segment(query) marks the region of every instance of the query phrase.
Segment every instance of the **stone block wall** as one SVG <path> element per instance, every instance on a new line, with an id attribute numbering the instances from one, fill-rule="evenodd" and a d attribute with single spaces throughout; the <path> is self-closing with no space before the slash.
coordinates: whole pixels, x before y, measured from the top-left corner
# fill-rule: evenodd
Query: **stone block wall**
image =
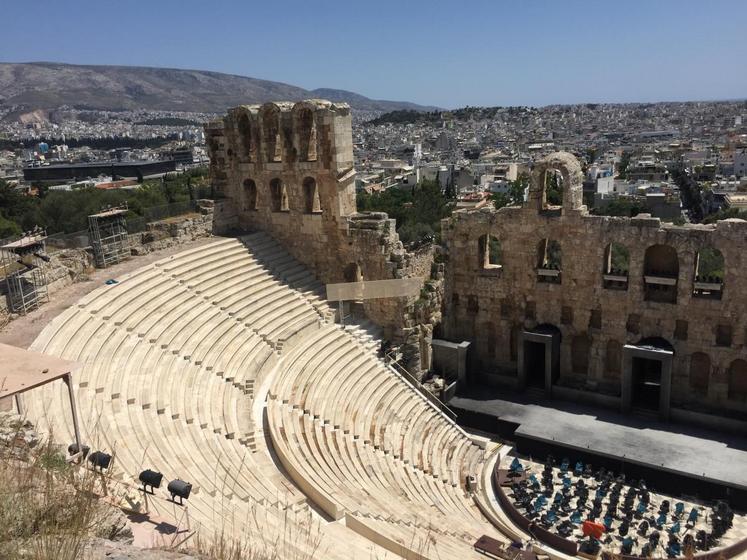
<path id="1" fill-rule="evenodd" d="M 324 283 L 415 277 L 429 279 L 431 275 L 432 251 L 406 252 L 396 233 L 394 221 L 382 213 L 357 214 L 350 110 L 348 105 L 320 100 L 309 100 L 296 103 L 280 102 L 236 107 L 220 120 L 209 123 L 205 127 L 213 186 L 223 198 L 215 212 L 216 232 L 264 230 L 278 240 L 292 255 L 311 268 Z M 410 369 L 420 371 L 428 367 L 427 344 L 423 344 L 423 330 L 415 317 L 419 297 L 367 300 L 363 306 L 369 318 L 384 328 L 385 336 L 395 344 L 406 346 Z"/>
<path id="2" fill-rule="evenodd" d="M 622 347 L 647 339 L 663 339 L 674 348 L 672 404 L 699 410 L 744 414 L 747 410 L 744 388 L 747 384 L 747 319 L 744 314 L 747 304 L 747 255 L 743 249 L 747 236 L 747 222 L 731 219 L 712 225 L 671 226 L 647 215 L 630 218 L 590 216 L 580 201 L 580 168 L 573 155 L 555 153 L 535 167 L 528 202 L 524 206 L 457 212 L 441 224 L 448 257 L 443 324 L 445 339 L 471 341 L 485 380 L 509 383 L 516 376 L 519 332 L 550 324 L 561 331 L 559 385 L 615 396 L 620 396 Z M 716 248 L 722 254 L 725 267 L 720 300 L 697 293 L 696 265 L 700 252 Z M 563 204 L 555 207 L 547 203 L 543 177 L 546 171 L 559 172 L 563 179 Z M 629 256 L 627 275 L 610 269 L 609 250 L 613 243 L 625 248 Z M 486 244 L 499 254 L 486 255 Z M 653 288 L 649 280 L 668 283 Z"/>

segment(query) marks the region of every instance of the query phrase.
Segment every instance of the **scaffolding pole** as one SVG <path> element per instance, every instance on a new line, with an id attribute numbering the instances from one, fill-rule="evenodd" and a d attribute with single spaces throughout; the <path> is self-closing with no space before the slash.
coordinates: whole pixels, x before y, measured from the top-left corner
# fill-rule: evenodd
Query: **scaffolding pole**
<path id="1" fill-rule="evenodd" d="M 129 238 L 127 229 L 126 216 L 128 208 L 126 203 L 120 206 L 103 210 L 99 213 L 88 216 L 89 235 L 94 255 L 95 266 L 99 268 L 105 268 L 131 257 Z"/>
<path id="2" fill-rule="evenodd" d="M 49 301 L 45 268 L 45 263 L 49 261 L 46 251 L 46 231 L 36 228 L 17 239 L 0 247 L 0 261 L 4 273 L 9 306 L 10 311 L 23 315 L 37 308 L 43 303 Z"/>

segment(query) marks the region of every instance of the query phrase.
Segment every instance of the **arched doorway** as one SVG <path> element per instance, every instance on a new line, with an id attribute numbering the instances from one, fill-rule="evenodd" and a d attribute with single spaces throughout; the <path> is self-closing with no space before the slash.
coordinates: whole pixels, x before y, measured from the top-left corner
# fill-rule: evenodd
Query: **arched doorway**
<path id="1" fill-rule="evenodd" d="M 356 263 L 350 263 L 343 269 L 343 277 L 346 282 L 359 282 L 363 280 L 363 277 L 360 266 Z"/>

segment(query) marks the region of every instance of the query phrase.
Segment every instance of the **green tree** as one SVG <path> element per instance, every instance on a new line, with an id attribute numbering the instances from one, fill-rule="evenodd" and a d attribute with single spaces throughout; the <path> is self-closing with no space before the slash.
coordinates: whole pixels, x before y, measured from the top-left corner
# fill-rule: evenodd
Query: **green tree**
<path id="1" fill-rule="evenodd" d="M 556 206 L 562 205 L 563 193 L 562 185 L 560 177 L 558 173 L 547 173 L 546 197 L 547 203 Z"/>
<path id="2" fill-rule="evenodd" d="M 530 179 L 528 175 L 524 173 L 518 175 L 516 180 L 510 182 L 506 193 L 494 193 L 490 196 L 496 209 L 511 205 L 522 205 L 524 202 L 525 193 L 529 185 Z"/>
<path id="3" fill-rule="evenodd" d="M 370 194 L 363 192 L 357 194 L 357 207 L 360 212 L 373 211 L 384 212 L 396 220 L 398 232 L 403 242 L 411 243 L 437 238 L 440 233 L 440 220 L 450 215 L 453 209 L 453 204 L 441 190 L 440 185 L 437 181 L 426 180 L 411 189 L 390 188 L 380 193 Z"/>
<path id="4" fill-rule="evenodd" d="M 599 149 L 596 147 L 590 147 L 585 150 L 585 152 L 586 158 L 589 164 L 593 164 L 596 160 L 598 156 Z"/>
<path id="5" fill-rule="evenodd" d="M 629 165 L 631 159 L 632 153 L 628 151 L 624 151 L 621 156 L 621 159 L 618 165 L 617 172 L 618 170 L 618 177 L 621 179 L 627 179 L 627 172 Z"/>
<path id="6" fill-rule="evenodd" d="M 3 238 L 20 235 L 22 231 L 19 225 L 15 222 L 4 217 L 0 214 L 0 238 Z"/>

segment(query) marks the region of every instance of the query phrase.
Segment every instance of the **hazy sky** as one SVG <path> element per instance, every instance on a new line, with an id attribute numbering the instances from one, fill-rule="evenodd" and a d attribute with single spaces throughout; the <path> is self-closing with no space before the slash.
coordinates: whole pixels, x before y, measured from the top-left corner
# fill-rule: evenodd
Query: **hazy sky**
<path id="1" fill-rule="evenodd" d="M 405 100 L 447 107 L 470 105 L 541 105 L 557 103 L 716 99 L 747 98 L 747 0 L 523 0 L 447 1 L 431 0 L 327 1 L 129 0 L 1 1 L 0 60 L 8 62 L 55 61 L 74 63 L 162 66 L 219 71 L 285 82 L 311 89 L 321 87 L 347 89 L 375 98 Z"/>

